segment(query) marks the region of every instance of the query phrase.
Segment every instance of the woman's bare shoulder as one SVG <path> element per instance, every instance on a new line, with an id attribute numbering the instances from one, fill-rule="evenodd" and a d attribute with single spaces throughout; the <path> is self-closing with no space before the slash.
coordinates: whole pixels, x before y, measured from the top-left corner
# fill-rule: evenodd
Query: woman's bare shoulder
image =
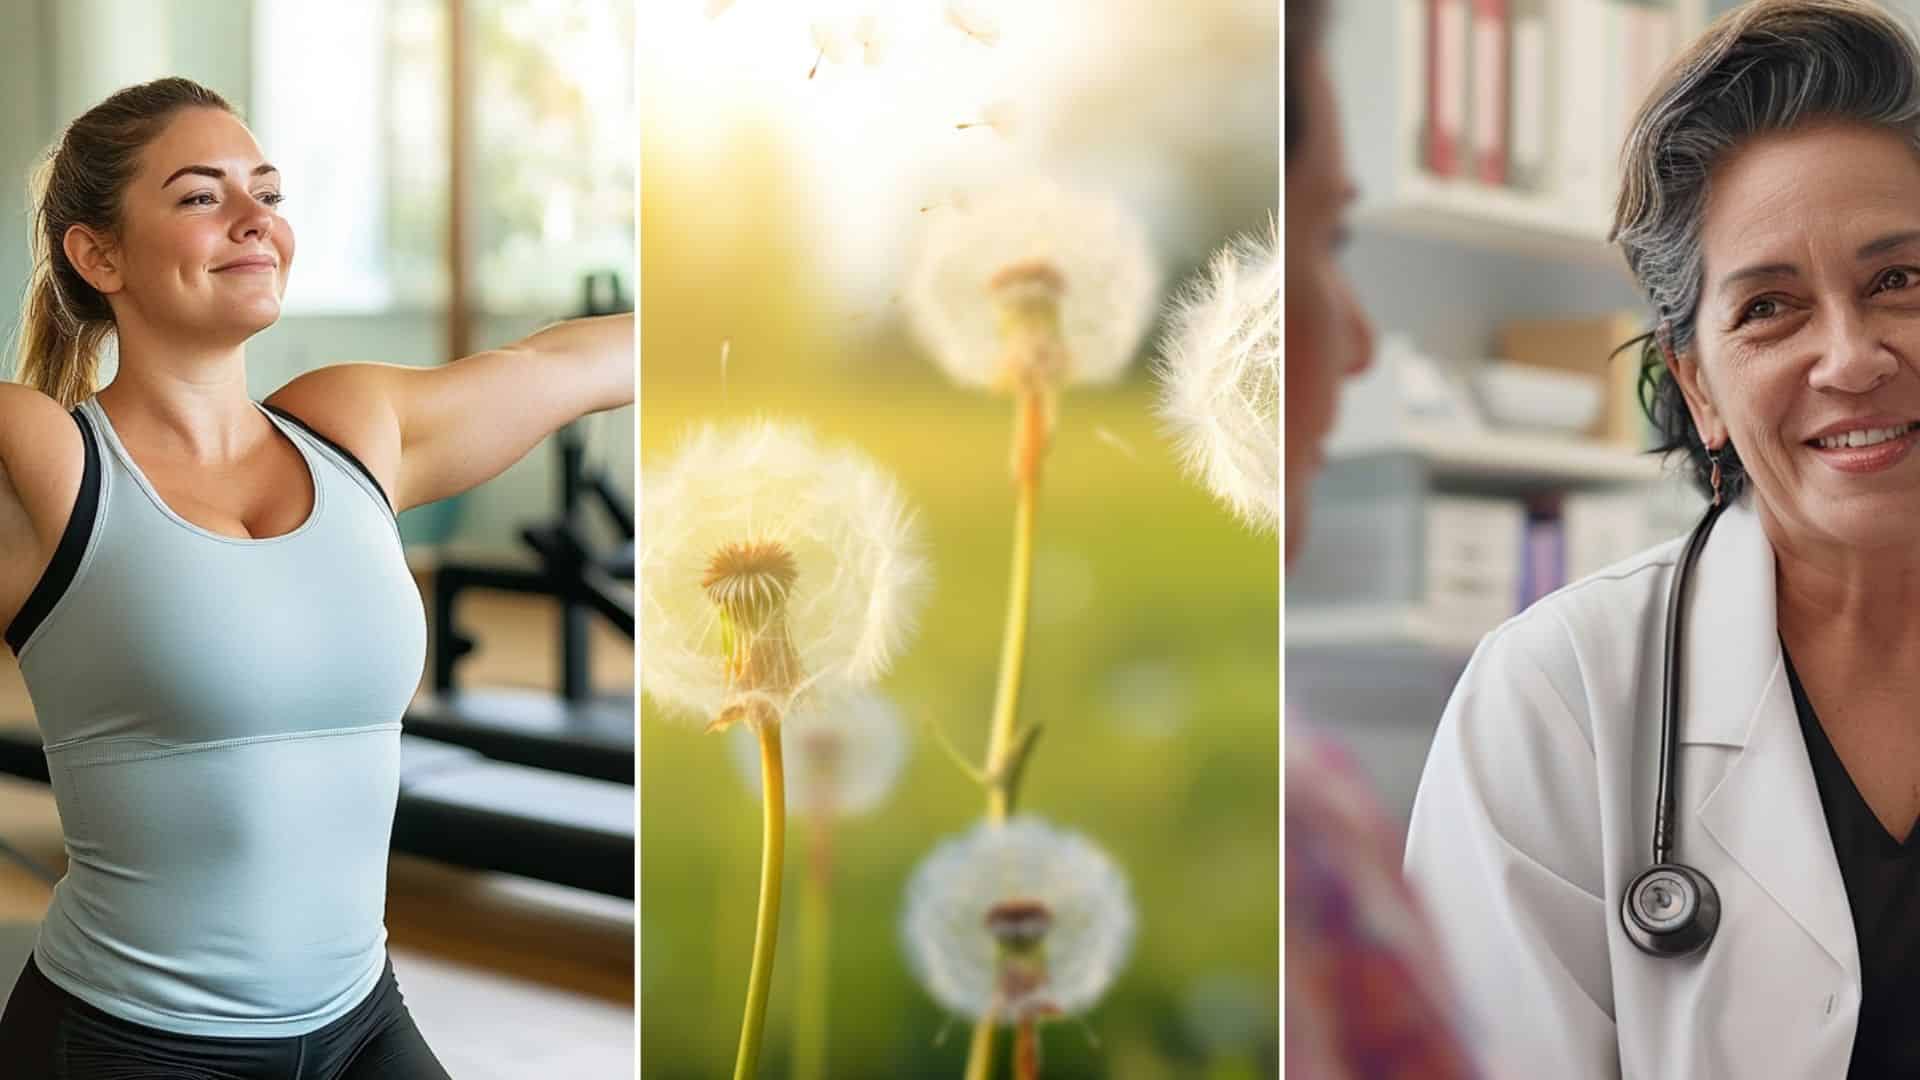
<path id="1" fill-rule="evenodd" d="M 35 389 L 18 383 L 0 382 L 0 474 L 2 496 L 18 501 L 35 522 L 37 532 L 49 531 L 43 520 L 50 516 L 64 520 L 84 470 L 84 449 L 78 427 L 58 401 Z"/>
<path id="2" fill-rule="evenodd" d="M 28 452 L 41 445 L 52 432 L 65 428 L 77 431 L 73 422 L 58 402 L 35 388 L 14 382 L 0 381 L 0 464 L 7 460 L 7 452 L 17 446 L 26 447 Z M 76 437 L 72 442 L 76 450 L 80 445 Z"/>

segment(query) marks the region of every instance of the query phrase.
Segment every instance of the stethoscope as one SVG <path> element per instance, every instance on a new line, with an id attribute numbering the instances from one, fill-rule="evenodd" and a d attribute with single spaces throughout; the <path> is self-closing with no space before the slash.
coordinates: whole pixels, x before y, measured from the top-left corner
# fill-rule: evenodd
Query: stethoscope
<path id="1" fill-rule="evenodd" d="M 1713 939 L 1722 909 L 1717 890 L 1701 870 L 1669 859 L 1673 830 L 1674 755 L 1678 729 L 1684 600 L 1692 570 L 1712 528 L 1728 503 L 1719 497 L 1717 482 L 1715 500 L 1693 531 L 1684 550 L 1670 590 L 1666 628 L 1660 757 L 1652 845 L 1652 865 L 1633 880 L 1622 899 L 1622 922 L 1627 935 L 1640 950 L 1654 957 L 1683 957 L 1704 949 Z"/>

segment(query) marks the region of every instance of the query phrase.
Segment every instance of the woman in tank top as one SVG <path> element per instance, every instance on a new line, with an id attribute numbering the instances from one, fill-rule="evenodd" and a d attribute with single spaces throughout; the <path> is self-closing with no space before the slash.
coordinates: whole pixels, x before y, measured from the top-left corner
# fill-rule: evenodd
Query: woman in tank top
<path id="1" fill-rule="evenodd" d="M 188 80 L 164 79 L 118 92 L 71 124 L 35 178 L 34 269 L 22 320 L 19 383 L 0 383 L 0 621 L 34 700 L 70 862 L 0 1022 L 0 1071 L 11 1077 L 439 1078 L 446 1075 L 406 1014 L 385 955 L 385 868 L 397 790 L 400 718 L 418 681 L 426 648 L 423 611 L 402 553 L 394 515 L 486 482 L 571 419 L 633 401 L 632 316 L 565 321 L 511 345 L 431 368 L 349 363 L 305 373 L 258 404 L 247 394 L 245 342 L 277 320 L 296 245 L 279 207 L 281 179 L 225 100 Z M 112 337 L 119 363 L 111 385 L 95 389 L 100 350 Z"/>

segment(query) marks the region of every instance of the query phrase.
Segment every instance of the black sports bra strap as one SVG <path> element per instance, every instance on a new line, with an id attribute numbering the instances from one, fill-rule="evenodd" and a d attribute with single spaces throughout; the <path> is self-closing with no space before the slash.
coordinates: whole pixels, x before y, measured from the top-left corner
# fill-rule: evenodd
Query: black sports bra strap
<path id="1" fill-rule="evenodd" d="M 386 503 L 390 511 L 394 510 L 392 500 L 365 464 L 355 455 L 342 446 L 317 431 L 298 417 L 276 405 L 262 403 L 264 408 L 301 429 L 344 459 L 368 480 Z"/>
<path id="2" fill-rule="evenodd" d="M 82 482 L 68 521 L 51 560 L 23 606 L 6 629 L 5 639 L 10 650 L 17 655 L 68 589 L 78 572 L 96 524 L 102 480 L 100 453 L 92 425 L 80 408 L 74 408 L 70 414 L 79 428 L 84 448 L 84 464 Z"/>

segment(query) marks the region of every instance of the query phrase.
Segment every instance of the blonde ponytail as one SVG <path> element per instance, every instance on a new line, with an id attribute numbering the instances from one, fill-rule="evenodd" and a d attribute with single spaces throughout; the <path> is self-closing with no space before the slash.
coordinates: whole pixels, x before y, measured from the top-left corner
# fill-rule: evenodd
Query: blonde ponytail
<path id="1" fill-rule="evenodd" d="M 22 310 L 17 371 L 18 381 L 41 391 L 70 409 L 94 391 L 99 365 L 98 349 L 114 328 L 110 320 L 104 324 L 79 320 L 64 302 L 55 261 L 65 262 L 64 252 L 55 255 L 44 223 L 47 187 L 53 175 L 54 159 L 50 155 L 34 172 L 29 188 L 36 219 L 31 241 L 33 268 Z"/>
<path id="2" fill-rule="evenodd" d="M 120 90 L 73 122 L 32 175 L 30 185 L 32 271 L 22 308 L 16 378 L 70 408 L 96 391 L 102 350 L 116 329 L 111 305 L 75 269 L 65 254 L 64 242 L 68 229 L 79 224 L 108 235 L 117 234 L 122 208 L 121 195 L 139 167 L 139 152 L 160 133 L 175 111 L 198 107 L 232 112 L 231 106 L 215 92 L 183 78 L 166 78 Z"/>

